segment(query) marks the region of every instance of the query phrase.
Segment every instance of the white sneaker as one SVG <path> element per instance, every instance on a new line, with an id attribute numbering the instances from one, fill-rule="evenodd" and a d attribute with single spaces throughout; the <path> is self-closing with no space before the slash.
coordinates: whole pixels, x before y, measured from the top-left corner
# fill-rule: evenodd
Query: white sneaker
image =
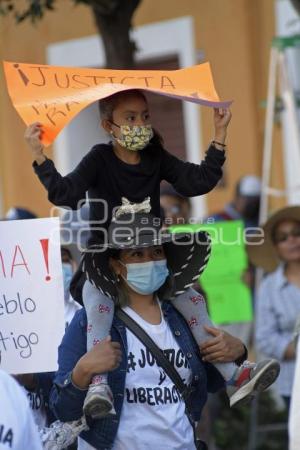
<path id="1" fill-rule="evenodd" d="M 116 414 L 113 403 L 113 396 L 110 387 L 105 383 L 99 383 L 95 384 L 90 385 L 84 402 L 83 409 L 84 414 L 94 419 L 98 419 L 104 417 L 108 415 L 114 415 Z"/>
<path id="2" fill-rule="evenodd" d="M 249 401 L 255 397 L 258 393 L 263 391 L 269 387 L 278 377 L 280 370 L 280 365 L 278 361 L 273 359 L 269 359 L 256 363 L 251 363 L 246 361 L 236 370 L 232 384 L 229 384 L 226 389 L 230 402 L 230 407 L 240 403 Z"/>

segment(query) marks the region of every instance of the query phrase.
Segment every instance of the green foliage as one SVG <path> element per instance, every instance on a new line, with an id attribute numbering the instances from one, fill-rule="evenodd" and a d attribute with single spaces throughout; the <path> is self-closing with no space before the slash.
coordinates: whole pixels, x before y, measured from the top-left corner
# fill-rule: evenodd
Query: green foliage
<path id="1" fill-rule="evenodd" d="M 231 409 L 228 406 L 228 400 L 226 394 L 221 394 L 221 403 L 219 416 L 215 422 L 213 430 L 213 434 L 216 442 L 217 448 L 221 450 L 247 450 L 249 437 L 251 409 L 251 404 L 238 406 Z M 274 401 L 268 393 L 262 393 L 259 398 L 257 421 L 258 426 L 273 424 L 281 424 L 287 422 L 287 415 L 286 411 L 281 411 L 277 410 Z M 257 433 L 257 446 L 255 450 L 287 450 L 288 446 L 287 431 L 273 431 Z"/>
<path id="2" fill-rule="evenodd" d="M 19 23 L 27 19 L 31 20 L 32 24 L 42 19 L 47 11 L 54 11 L 54 7 L 58 0 L 27 0 L 28 7 L 21 9 L 19 5 L 20 4 L 19 0 L 0 0 L 0 14 L 4 16 L 9 14 L 13 15 L 17 23 Z M 84 4 L 88 6 L 95 7 L 100 6 L 104 9 L 109 5 L 116 3 L 116 0 L 72 0 L 75 5 L 80 4 Z"/>
<path id="3" fill-rule="evenodd" d="M 134 67 L 134 53 L 136 49 L 135 45 L 130 36 L 130 32 L 132 23 L 132 17 L 141 0 L 68 0 L 74 6 L 81 4 L 87 6 L 90 10 L 94 19 L 96 27 L 103 40 L 107 66 L 111 68 L 119 69 L 130 68 Z M 55 6 L 60 5 L 59 0 L 23 0 L 20 5 L 20 0 L 0 0 L 0 16 L 12 15 L 17 23 L 22 22 L 29 19 L 33 24 L 39 22 L 47 12 L 54 11 Z"/>
<path id="4" fill-rule="evenodd" d="M 38 20 L 42 19 L 45 13 L 45 12 L 54 10 L 54 4 L 56 0 L 27 0 L 28 5 L 25 9 L 21 9 L 17 5 L 19 0 L 0 0 L 0 14 L 5 15 L 12 13 L 17 23 L 24 21 L 26 19 L 30 19 L 34 23 Z"/>
<path id="5" fill-rule="evenodd" d="M 21 9 L 19 0 L 0 0 L 0 15 L 4 16 L 9 14 L 13 15 L 17 23 L 23 22 L 24 20 L 29 19 L 33 24 L 43 18 L 46 12 L 55 10 L 55 4 L 58 4 L 56 0 L 27 0 L 28 7 Z M 75 5 L 79 4 L 83 4 L 91 7 L 95 9 L 101 14 L 112 14 L 123 0 L 71 0 Z"/>

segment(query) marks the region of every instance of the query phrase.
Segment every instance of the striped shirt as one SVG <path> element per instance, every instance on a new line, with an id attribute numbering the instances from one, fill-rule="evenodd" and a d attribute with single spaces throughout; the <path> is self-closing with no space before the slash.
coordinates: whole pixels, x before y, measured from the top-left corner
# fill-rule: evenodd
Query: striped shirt
<path id="1" fill-rule="evenodd" d="M 293 334 L 296 321 L 300 314 L 300 288 L 290 283 L 285 276 L 284 272 L 284 268 L 281 264 L 275 271 L 264 278 L 259 288 L 256 303 L 256 340 L 257 350 L 265 355 L 265 356 L 278 359 L 281 365 L 281 371 L 276 383 L 279 393 L 284 396 L 291 396 L 295 367 L 295 360 L 283 360 L 283 356 L 288 345 L 293 339 Z"/>

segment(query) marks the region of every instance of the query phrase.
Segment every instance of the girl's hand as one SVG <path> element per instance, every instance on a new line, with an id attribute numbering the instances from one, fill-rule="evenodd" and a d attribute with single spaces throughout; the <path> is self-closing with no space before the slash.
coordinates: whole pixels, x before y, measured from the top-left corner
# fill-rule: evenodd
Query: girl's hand
<path id="1" fill-rule="evenodd" d="M 44 147 L 44 146 L 41 141 L 41 137 L 43 132 L 41 127 L 43 126 L 38 122 L 35 122 L 27 127 L 27 128 L 24 135 L 25 140 L 30 148 L 31 151 L 34 158 L 38 164 L 42 164 L 45 160 L 46 159 L 43 153 Z"/>
<path id="2" fill-rule="evenodd" d="M 228 109 L 224 108 L 214 108 L 214 117 L 215 135 L 214 140 L 221 143 L 224 143 L 226 138 L 227 130 L 228 125 L 231 119 L 231 111 Z"/>

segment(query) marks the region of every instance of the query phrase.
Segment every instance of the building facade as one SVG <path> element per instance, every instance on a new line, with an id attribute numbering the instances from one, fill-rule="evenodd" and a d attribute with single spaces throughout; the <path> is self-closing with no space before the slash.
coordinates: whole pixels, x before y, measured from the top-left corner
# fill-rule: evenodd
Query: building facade
<path id="1" fill-rule="evenodd" d="M 270 44 L 275 33 L 274 0 L 194 0 L 176 1 L 143 0 L 134 16 L 134 35 L 137 45 L 137 68 L 178 68 L 206 61 L 211 63 L 215 84 L 221 99 L 233 99 L 232 111 L 233 116 L 228 135 L 228 153 L 224 178 L 221 184 L 204 198 L 195 199 L 194 206 L 198 216 L 217 211 L 232 198 L 234 187 L 239 178 L 246 174 L 261 174 L 265 110 L 260 105 L 266 97 Z M 75 7 L 70 0 L 58 0 L 55 11 L 47 13 L 41 22 L 35 25 L 28 22 L 15 25 L 12 17 L 0 18 L 0 54 L 2 60 L 45 64 L 102 67 L 105 63 L 102 46 L 89 8 L 82 5 Z M 0 104 L 0 187 L 2 215 L 12 206 L 28 207 L 42 217 L 48 217 L 50 205 L 44 190 L 33 172 L 31 155 L 24 142 L 25 126 L 14 109 L 7 94 L 3 70 L 0 74 L 1 91 Z M 213 135 L 213 113 L 210 109 L 172 100 L 174 107 L 161 99 L 154 98 L 152 102 L 156 112 L 155 122 L 161 125 L 167 149 L 189 160 L 200 161 Z M 73 168 L 93 143 L 101 142 L 102 136 L 98 124 L 97 112 L 93 104 L 89 109 L 80 114 L 63 132 L 54 145 L 46 150 L 47 157 L 54 159 L 59 170 L 64 174 Z M 281 142 L 279 125 L 275 130 L 275 146 L 277 155 L 272 174 L 278 185 L 283 184 L 282 165 L 280 158 Z"/>

